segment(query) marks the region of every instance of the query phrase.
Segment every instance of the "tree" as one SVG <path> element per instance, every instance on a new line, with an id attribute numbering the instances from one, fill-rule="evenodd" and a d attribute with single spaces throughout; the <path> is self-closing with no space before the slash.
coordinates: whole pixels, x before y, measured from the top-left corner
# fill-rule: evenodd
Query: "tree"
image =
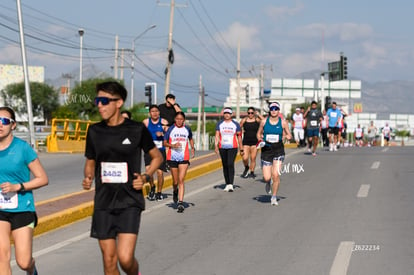
<path id="1" fill-rule="evenodd" d="M 48 120 L 52 119 L 52 112 L 56 110 L 59 106 L 58 101 L 58 92 L 52 87 L 46 84 L 37 82 L 30 82 L 30 87 L 32 103 L 33 115 L 36 116 L 41 116 Z M 1 92 L 1 94 L 4 99 L 6 105 L 13 107 L 14 110 L 19 113 L 27 113 L 26 95 L 24 82 L 19 83 L 10 84 L 4 88 Z"/>
<path id="2" fill-rule="evenodd" d="M 96 85 L 99 83 L 109 81 L 116 81 L 115 79 L 111 78 L 102 79 L 98 78 L 94 78 L 83 81 L 81 86 L 78 84 L 73 88 L 65 102 L 67 109 L 64 111 L 69 111 L 73 113 L 78 114 L 78 118 L 82 119 L 91 120 L 101 120 L 97 109 L 94 105 L 94 99 L 96 96 Z"/>

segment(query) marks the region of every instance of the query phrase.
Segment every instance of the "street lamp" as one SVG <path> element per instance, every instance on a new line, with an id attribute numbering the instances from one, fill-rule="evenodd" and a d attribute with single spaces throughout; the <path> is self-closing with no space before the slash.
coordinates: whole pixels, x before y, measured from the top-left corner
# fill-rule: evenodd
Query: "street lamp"
<path id="1" fill-rule="evenodd" d="M 83 59 L 82 53 L 83 47 L 83 39 L 84 31 L 83 29 L 79 29 L 78 31 L 80 38 L 80 69 L 79 78 L 80 86 L 82 83 L 82 75 Z"/>
<path id="2" fill-rule="evenodd" d="M 135 41 L 139 39 L 141 37 L 147 32 L 152 29 L 156 27 L 155 23 L 144 30 L 142 33 L 135 37 L 133 41 L 132 42 L 132 52 L 131 71 L 131 100 L 130 105 L 131 109 L 133 107 L 134 91 L 134 70 L 135 52 Z"/>

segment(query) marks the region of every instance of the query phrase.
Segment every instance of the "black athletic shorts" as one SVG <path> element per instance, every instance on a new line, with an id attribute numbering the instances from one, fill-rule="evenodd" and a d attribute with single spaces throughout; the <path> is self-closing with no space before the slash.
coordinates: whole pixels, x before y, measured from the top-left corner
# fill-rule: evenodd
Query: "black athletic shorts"
<path id="1" fill-rule="evenodd" d="M 120 233 L 127 233 L 138 234 L 140 223 L 141 214 L 142 210 L 139 208 L 126 208 L 124 209 L 102 210 L 96 210 L 95 208 L 92 218 L 91 237 L 96 238 L 101 240 L 108 239 L 114 239 Z"/>
<path id="2" fill-rule="evenodd" d="M 329 127 L 328 133 L 329 132 L 331 134 L 338 135 L 339 131 L 339 128 L 337 127 Z"/>
<path id="3" fill-rule="evenodd" d="M 285 155 L 284 146 L 282 142 L 278 142 L 278 143 L 271 144 L 267 144 L 263 147 L 261 149 L 261 160 L 265 162 L 273 163 L 273 160 L 278 159 L 282 160 L 283 161 Z"/>
<path id="4" fill-rule="evenodd" d="M 0 220 L 3 221 L 9 222 L 11 225 L 11 229 L 12 231 L 19 228 L 30 225 L 32 222 L 36 227 L 38 220 L 36 212 L 12 212 L 0 211 Z"/>
<path id="5" fill-rule="evenodd" d="M 177 167 L 181 164 L 186 164 L 190 165 L 190 162 L 188 160 L 182 161 L 174 161 L 168 160 L 167 162 L 170 168 L 179 168 Z"/>
<path id="6" fill-rule="evenodd" d="M 161 171 L 167 172 L 166 161 L 166 151 L 164 150 L 159 150 L 161 153 L 163 157 L 163 161 L 160 165 L 158 169 L 163 170 Z M 145 166 L 149 166 L 150 164 L 152 159 L 148 153 L 145 153 L 144 156 L 144 160 Z"/>

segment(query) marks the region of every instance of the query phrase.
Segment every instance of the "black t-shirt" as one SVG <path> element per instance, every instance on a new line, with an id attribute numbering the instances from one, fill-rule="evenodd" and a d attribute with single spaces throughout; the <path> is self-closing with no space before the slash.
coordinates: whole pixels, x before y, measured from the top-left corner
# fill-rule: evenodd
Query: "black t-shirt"
<path id="1" fill-rule="evenodd" d="M 168 126 L 170 126 L 174 124 L 175 117 L 176 113 L 174 106 L 168 107 L 167 107 L 166 103 L 163 103 L 158 106 L 160 111 L 160 116 L 168 121 Z"/>
<path id="2" fill-rule="evenodd" d="M 140 173 L 141 165 L 141 150 L 147 152 L 155 147 L 151 135 L 143 123 L 126 119 L 122 124 L 115 126 L 108 126 L 104 121 L 91 125 L 88 130 L 86 141 L 85 157 L 89 159 L 95 160 L 95 190 L 94 209 L 121 209 L 135 207 L 145 209 L 145 202 L 141 190 L 135 190 L 132 185 L 133 177 L 133 173 Z M 101 182 L 106 181 L 106 183 Z"/>
<path id="3" fill-rule="evenodd" d="M 310 129 L 315 129 L 319 128 L 320 120 L 323 116 L 320 110 L 316 109 L 311 109 L 308 113 L 306 118 L 307 120 L 307 128 Z"/>

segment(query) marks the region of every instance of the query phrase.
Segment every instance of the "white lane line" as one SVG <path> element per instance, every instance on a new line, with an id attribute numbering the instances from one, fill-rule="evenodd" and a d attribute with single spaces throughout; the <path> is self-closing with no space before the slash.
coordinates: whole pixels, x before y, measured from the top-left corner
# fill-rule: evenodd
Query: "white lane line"
<path id="1" fill-rule="evenodd" d="M 380 161 L 376 161 L 374 162 L 373 162 L 372 166 L 371 164 L 371 169 L 378 169 L 380 165 Z"/>
<path id="2" fill-rule="evenodd" d="M 359 192 L 358 190 L 357 197 L 360 198 L 364 198 L 368 196 L 368 193 L 370 188 L 370 184 L 362 184 L 360 187 Z"/>
<path id="3" fill-rule="evenodd" d="M 386 152 L 390 149 L 387 147 L 385 148 L 380 152 Z"/>
<path id="4" fill-rule="evenodd" d="M 70 239 L 60 242 L 41 250 L 34 252 L 33 255 L 34 258 L 41 256 L 59 249 L 71 244 L 75 243 L 81 240 L 88 238 L 90 235 L 90 231 L 88 231 L 86 232 L 81 234 Z M 14 260 L 11 261 L 11 265 L 12 267 L 16 266 L 16 261 Z"/>
<path id="5" fill-rule="evenodd" d="M 347 274 L 347 270 L 349 265 L 352 253 L 353 248 L 355 244 L 354 242 L 348 241 L 343 241 L 345 242 L 341 242 L 339 246 L 333 263 L 329 274 L 332 275 L 345 275 Z"/>

